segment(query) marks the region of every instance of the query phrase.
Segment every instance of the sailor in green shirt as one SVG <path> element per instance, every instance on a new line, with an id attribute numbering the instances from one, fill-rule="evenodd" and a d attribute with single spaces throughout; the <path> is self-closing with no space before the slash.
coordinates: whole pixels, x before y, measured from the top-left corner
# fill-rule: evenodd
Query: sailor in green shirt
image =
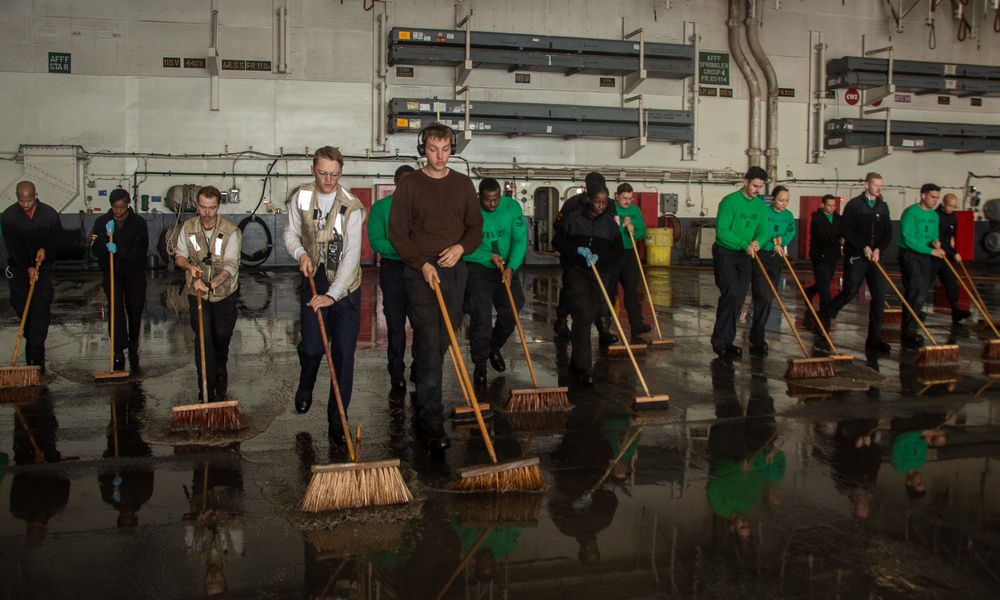
<path id="1" fill-rule="evenodd" d="M 642 308 L 638 286 L 641 278 L 640 265 L 629 234 L 630 230 L 636 242 L 645 238 L 646 229 L 640 208 L 632 203 L 634 195 L 632 186 L 626 182 L 618 186 L 615 195 L 615 219 L 621 231 L 625 252 L 609 274 L 608 292 L 613 297 L 617 295 L 617 289 L 620 283 L 624 293 L 624 303 L 629 319 L 631 335 L 634 338 L 651 331 L 651 326 L 643 321 Z"/>
<path id="2" fill-rule="evenodd" d="M 771 190 L 772 206 L 765 208 L 767 227 L 767 239 L 761 246 L 761 250 L 757 253 L 772 283 L 776 286 L 782 274 L 783 254 L 796 233 L 796 225 L 794 215 L 787 208 L 790 197 L 789 189 L 779 185 Z M 752 270 L 751 285 L 753 304 L 752 325 L 750 335 L 750 354 L 755 357 L 766 357 L 768 352 L 768 346 L 765 340 L 765 328 L 770 315 L 773 302 L 773 294 L 758 265 Z"/>
<path id="3" fill-rule="evenodd" d="M 469 331 L 471 356 L 475 366 L 473 379 L 476 385 L 485 385 L 487 381 L 487 358 L 496 371 L 503 372 L 507 367 L 500 351 L 516 327 L 504 282 L 509 284 L 518 312 L 525 302 L 519 278 L 514 277 L 514 272 L 522 265 L 527 247 L 527 232 L 522 208 L 519 202 L 512 198 L 501 195 L 501 187 L 497 179 L 487 178 L 479 184 L 479 198 L 484 222 L 482 243 L 476 250 L 464 257 L 468 270 L 463 309 L 471 318 Z M 492 320 L 492 311 L 495 307 L 497 315 L 495 325 Z"/>
<path id="4" fill-rule="evenodd" d="M 921 186 L 919 203 L 905 209 L 900 219 L 899 250 L 899 261 L 905 300 L 915 311 L 921 311 L 925 302 L 932 275 L 931 256 L 945 258 L 945 253 L 939 241 L 938 214 L 935 210 L 940 196 L 940 187 L 932 183 L 928 183 Z M 922 346 L 924 340 L 917 332 L 917 323 L 909 311 L 904 311 L 901 335 L 901 344 L 904 349 L 916 349 Z"/>
<path id="5" fill-rule="evenodd" d="M 379 275 L 379 284 L 382 294 L 382 310 L 385 320 L 387 332 L 387 358 L 392 388 L 398 390 L 406 390 L 405 367 L 404 361 L 406 344 L 406 323 L 408 306 L 403 279 L 405 265 L 388 239 L 388 224 L 392 198 L 392 194 L 372 204 L 367 225 L 367 233 L 371 248 L 381 256 Z M 408 165 L 404 165 L 395 170 L 394 183 L 398 184 L 402 177 L 416 170 Z"/>
<path id="6" fill-rule="evenodd" d="M 714 264 L 715 283 L 720 292 L 715 323 L 711 339 L 712 349 L 721 357 L 740 357 L 743 349 L 733 344 L 736 336 L 736 321 L 750 285 L 753 257 L 769 239 L 767 230 L 766 207 L 757 197 L 766 183 L 766 173 L 761 167 L 751 167 L 745 175 L 742 188 L 724 197 L 718 208 L 716 223 L 716 241 L 712 248 Z"/>

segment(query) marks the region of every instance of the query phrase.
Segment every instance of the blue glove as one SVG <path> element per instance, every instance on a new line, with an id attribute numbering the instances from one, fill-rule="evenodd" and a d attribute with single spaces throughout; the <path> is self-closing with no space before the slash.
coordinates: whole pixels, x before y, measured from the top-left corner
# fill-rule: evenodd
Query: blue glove
<path id="1" fill-rule="evenodd" d="M 115 227 L 114 220 L 110 219 L 107 223 L 105 228 L 106 230 L 107 235 L 111 235 L 114 231 Z"/>
<path id="2" fill-rule="evenodd" d="M 578 247 L 577 253 L 583 257 L 588 267 L 594 265 L 597 261 L 598 257 L 594 256 L 592 252 L 589 248 L 585 247 Z"/>
<path id="3" fill-rule="evenodd" d="M 111 253 L 113 254 L 117 252 L 117 246 L 116 244 L 112 242 L 108 242 L 106 245 L 107 250 Z"/>

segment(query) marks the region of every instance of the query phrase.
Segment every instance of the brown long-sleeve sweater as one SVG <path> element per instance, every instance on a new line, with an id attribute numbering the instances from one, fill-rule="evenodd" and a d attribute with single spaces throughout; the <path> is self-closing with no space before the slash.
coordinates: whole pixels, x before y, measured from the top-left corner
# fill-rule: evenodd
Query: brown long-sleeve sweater
<path id="1" fill-rule="evenodd" d="M 454 244 L 461 244 L 466 255 L 472 252 L 481 244 L 483 233 L 483 220 L 477 194 L 470 178 L 451 169 L 444 178 L 436 179 L 427 176 L 422 170 L 409 174 L 400 181 L 394 193 L 389 218 L 389 240 L 407 266 L 420 271 L 428 257 L 433 257 Z"/>

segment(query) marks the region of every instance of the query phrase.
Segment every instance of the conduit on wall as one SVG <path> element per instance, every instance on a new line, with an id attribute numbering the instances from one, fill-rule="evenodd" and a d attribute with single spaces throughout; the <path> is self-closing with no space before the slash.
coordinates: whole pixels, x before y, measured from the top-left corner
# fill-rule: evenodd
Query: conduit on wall
<path id="1" fill-rule="evenodd" d="M 777 180 L 777 162 L 778 150 L 777 145 L 778 123 L 778 83 L 776 74 L 760 42 L 758 32 L 760 21 L 757 15 L 755 0 L 748 0 L 748 16 L 745 23 L 747 40 L 751 53 L 764 74 L 767 87 L 766 139 L 765 162 L 768 179 L 772 183 Z"/>
<path id="2" fill-rule="evenodd" d="M 761 117 L 760 112 L 760 88 L 757 76 L 744 53 L 740 42 L 741 0 L 729 0 L 729 17 L 727 21 L 728 37 L 728 43 L 731 55 L 747 83 L 750 95 L 749 140 L 747 153 L 748 157 L 748 166 L 759 166 L 761 153 L 760 140 Z"/>

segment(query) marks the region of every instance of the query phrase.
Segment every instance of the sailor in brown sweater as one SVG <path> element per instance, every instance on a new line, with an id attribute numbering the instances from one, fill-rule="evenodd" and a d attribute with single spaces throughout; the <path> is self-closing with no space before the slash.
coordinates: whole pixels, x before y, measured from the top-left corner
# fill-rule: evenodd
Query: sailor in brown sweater
<path id="1" fill-rule="evenodd" d="M 443 427 L 442 380 L 443 357 L 450 343 L 433 286 L 435 280 L 440 287 L 452 324 L 460 323 L 467 273 L 462 256 L 472 252 L 481 244 L 483 220 L 476 191 L 471 179 L 449 168 L 447 163 L 455 149 L 455 133 L 441 123 L 434 123 L 421 130 L 417 153 L 427 158 L 427 164 L 420 170 L 402 179 L 395 190 L 389 218 L 389 239 L 407 268 L 403 274 L 407 298 L 410 303 L 409 316 L 414 333 L 412 353 L 415 359 L 417 390 L 415 401 L 418 433 L 431 450 L 451 447 Z"/>

